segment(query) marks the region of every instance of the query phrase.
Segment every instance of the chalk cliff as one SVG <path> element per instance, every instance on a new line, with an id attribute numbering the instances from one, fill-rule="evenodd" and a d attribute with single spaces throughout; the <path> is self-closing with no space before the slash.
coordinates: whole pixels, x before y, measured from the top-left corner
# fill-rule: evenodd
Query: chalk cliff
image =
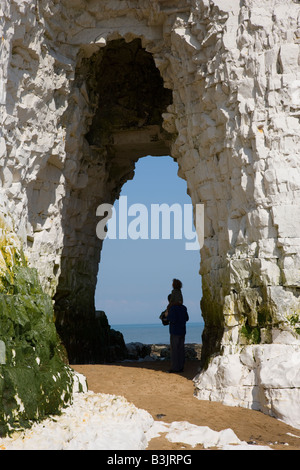
<path id="1" fill-rule="evenodd" d="M 0 0 L 1 32 L 0 108 L 1 112 L 0 157 L 1 170 L 0 207 L 3 219 L 13 227 L 13 232 L 21 241 L 29 266 L 36 269 L 44 292 L 55 300 L 55 325 L 72 361 L 98 360 L 101 347 L 93 338 L 96 323 L 94 295 L 102 242 L 96 237 L 97 205 L 115 202 L 123 183 L 134 176 L 134 165 L 138 158 L 150 154 L 158 156 L 169 154 L 179 163 L 179 176 L 185 179 L 193 205 L 205 204 L 204 243 L 201 253 L 202 298 L 201 307 L 205 323 L 202 352 L 204 369 L 194 381 L 198 396 L 256 408 L 300 426 L 300 412 L 289 413 L 300 397 L 300 204 L 299 125 L 300 109 L 300 6 L 297 0 L 272 0 L 263 3 L 256 0 L 182 0 L 175 2 L 168 0 L 73 0 L 8 1 Z M 2 334 L 0 341 L 9 350 L 8 338 Z"/>

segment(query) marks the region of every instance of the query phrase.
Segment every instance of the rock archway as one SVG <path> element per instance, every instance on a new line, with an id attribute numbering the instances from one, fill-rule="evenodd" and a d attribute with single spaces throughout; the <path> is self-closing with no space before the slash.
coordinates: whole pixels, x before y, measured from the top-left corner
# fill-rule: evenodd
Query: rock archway
<path id="1" fill-rule="evenodd" d="M 172 103 L 172 91 L 165 88 L 162 79 L 151 54 L 142 47 L 141 40 L 137 39 L 127 42 L 123 38 L 109 42 L 107 46 L 88 57 L 79 57 L 75 75 L 72 98 L 64 117 L 66 128 L 70 125 L 72 130 L 66 132 L 72 142 L 75 112 L 81 117 L 78 126 L 82 133 L 82 151 L 79 155 L 78 167 L 81 180 L 70 185 L 70 195 L 65 204 L 64 248 L 62 254 L 61 273 L 55 296 L 56 325 L 70 356 L 71 363 L 109 360 L 109 352 L 106 338 L 101 333 L 101 325 L 97 325 L 98 320 L 95 316 L 94 296 L 102 241 L 97 239 L 96 226 L 100 219 L 96 214 L 99 204 L 113 204 L 119 196 L 123 184 L 134 176 L 135 164 L 139 158 L 150 154 L 156 156 L 169 154 L 173 136 L 162 128 L 162 115 Z M 75 97 L 78 90 L 85 95 L 85 100 L 78 101 Z M 85 114 L 85 108 L 88 101 L 90 114 Z M 69 149 L 68 139 L 65 147 Z"/>
<path id="2" fill-rule="evenodd" d="M 97 320 L 82 311 L 93 312 L 92 298 L 101 246 L 95 235 L 95 207 L 102 202 L 114 202 L 123 182 L 133 175 L 134 161 L 145 146 L 147 153 L 169 153 L 178 163 L 180 176 L 185 179 L 194 207 L 198 202 L 205 205 L 204 245 L 201 251 L 201 269 L 203 292 L 201 307 L 205 325 L 203 340 L 203 362 L 207 368 L 196 379 L 197 396 L 260 409 L 291 422 L 300 418 L 290 415 L 291 403 L 299 401 L 299 375 L 291 373 L 300 364 L 299 243 L 299 3 L 293 0 L 274 0 L 263 6 L 255 0 L 232 2 L 216 0 L 158 0 L 129 1 L 95 0 L 20 2 L 12 0 L 0 6 L 5 21 L 2 32 L 0 105 L 2 113 L 0 156 L 3 167 L 1 178 L 1 211 L 6 222 L 20 239 L 31 267 L 36 267 L 43 290 L 56 300 L 57 326 L 72 355 L 79 349 L 75 344 L 80 336 L 81 354 L 88 358 L 96 354 L 91 346 Z M 143 86 L 137 89 L 125 76 L 132 56 L 139 71 L 135 77 Z M 109 88 L 120 78 L 127 91 L 118 90 L 110 97 Z M 157 82 L 159 99 L 150 99 Z M 109 75 L 116 65 L 120 77 Z"/>

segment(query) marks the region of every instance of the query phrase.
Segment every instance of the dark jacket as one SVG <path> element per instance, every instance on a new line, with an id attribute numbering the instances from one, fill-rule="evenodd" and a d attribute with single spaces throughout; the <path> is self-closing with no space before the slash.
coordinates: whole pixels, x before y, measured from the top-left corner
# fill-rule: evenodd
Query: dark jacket
<path id="1" fill-rule="evenodd" d="M 186 333 L 186 323 L 189 319 L 187 308 L 183 305 L 174 305 L 170 307 L 169 308 L 167 320 L 168 318 L 169 322 L 170 322 L 169 327 L 170 334 L 184 336 Z"/>

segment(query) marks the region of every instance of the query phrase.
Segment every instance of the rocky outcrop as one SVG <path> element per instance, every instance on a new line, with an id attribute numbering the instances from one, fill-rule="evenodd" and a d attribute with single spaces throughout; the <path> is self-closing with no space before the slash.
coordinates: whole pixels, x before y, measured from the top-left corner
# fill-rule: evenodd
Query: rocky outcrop
<path id="1" fill-rule="evenodd" d="M 300 413 L 299 409 L 300 389 L 300 373 L 299 362 L 300 354 L 299 347 L 292 344 L 265 344 L 259 345 L 245 346 L 234 353 L 225 351 L 223 356 L 217 356 L 212 359 L 207 370 L 200 373 L 195 377 L 196 395 L 199 399 L 206 400 L 218 401 L 228 406 L 240 406 L 261 411 L 268 415 L 278 418 L 296 428 L 300 429 Z"/>
<path id="2" fill-rule="evenodd" d="M 300 130 L 299 63 L 300 3 L 292 0 L 271 0 L 263 4 L 257 0 L 234 2 L 215 0 L 181 0 L 175 4 L 168 0 L 129 0 L 125 2 L 77 0 L 73 2 L 52 0 L 1 1 L 1 51 L 0 92 L 1 124 L 0 146 L 1 178 L 1 213 L 13 221 L 14 233 L 21 239 L 30 267 L 36 268 L 44 291 L 55 300 L 56 327 L 72 361 L 90 361 L 100 356 L 97 335 L 101 336 L 95 312 L 94 295 L 102 242 L 96 237 L 97 207 L 102 203 L 113 203 L 119 195 L 123 183 L 133 177 L 135 162 L 141 156 L 170 154 L 179 164 L 179 176 L 185 179 L 193 205 L 204 204 L 204 244 L 201 250 L 202 299 L 201 307 L 205 325 L 203 336 L 202 359 L 205 369 L 196 382 L 199 393 L 209 393 L 210 370 L 218 365 L 219 393 L 210 396 L 222 400 L 222 390 L 229 388 L 223 373 L 229 363 L 237 361 L 244 376 L 244 356 L 250 357 L 253 351 L 270 351 L 246 369 L 256 376 L 272 356 L 284 368 L 289 367 L 283 359 L 292 351 L 293 363 L 299 367 L 300 328 L 299 147 Z M 261 410 L 280 415 L 279 408 L 272 406 L 271 393 L 259 396 Z M 291 395 L 298 396 L 299 386 L 296 378 L 289 389 Z M 244 405 L 245 401 L 237 394 L 232 403 Z M 266 382 L 258 380 L 250 384 L 252 388 Z"/>
<path id="3" fill-rule="evenodd" d="M 74 376 L 66 361 L 67 356 L 55 329 L 53 306 L 50 296 L 44 293 L 38 279 L 36 269 L 28 267 L 19 241 L 0 217 L 0 369 L 0 437 L 11 431 L 25 427 L 35 420 L 59 413 L 62 408 L 70 404 L 72 399 Z"/>
<path id="4" fill-rule="evenodd" d="M 96 317 L 98 324 L 96 330 L 98 335 L 96 338 L 98 348 L 101 352 L 98 362 L 111 362 L 122 361 L 128 357 L 128 353 L 122 333 L 112 328 L 109 324 L 105 312 L 101 311 L 96 311 Z"/>
<path id="5" fill-rule="evenodd" d="M 145 344 L 138 342 L 134 342 L 126 344 L 127 352 L 128 350 L 127 360 L 131 360 L 136 361 L 136 360 L 151 361 L 170 359 L 170 346 L 166 344 Z M 185 358 L 191 360 L 200 360 L 201 356 L 201 344 L 185 344 Z"/>

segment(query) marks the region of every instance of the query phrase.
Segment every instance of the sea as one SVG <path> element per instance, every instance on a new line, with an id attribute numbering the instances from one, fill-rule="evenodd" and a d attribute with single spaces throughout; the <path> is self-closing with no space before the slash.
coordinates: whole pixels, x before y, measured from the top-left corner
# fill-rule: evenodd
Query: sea
<path id="1" fill-rule="evenodd" d="M 123 335 L 125 343 L 138 342 L 145 344 L 169 344 L 170 340 L 169 330 L 169 326 L 163 326 L 161 322 L 160 324 L 119 324 L 111 325 L 111 328 L 115 330 L 120 331 Z M 202 334 L 204 327 L 204 323 L 188 322 L 186 325 L 186 331 L 185 344 L 189 343 L 202 344 Z"/>

